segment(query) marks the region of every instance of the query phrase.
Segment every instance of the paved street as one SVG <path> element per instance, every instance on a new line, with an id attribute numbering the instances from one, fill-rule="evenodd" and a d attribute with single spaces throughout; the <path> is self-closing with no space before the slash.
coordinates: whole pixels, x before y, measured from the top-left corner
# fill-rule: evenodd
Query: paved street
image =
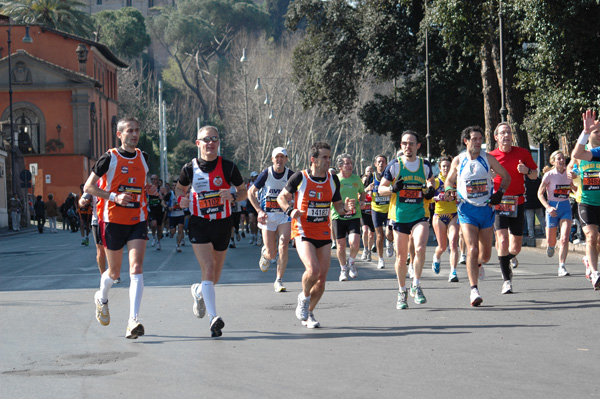
<path id="1" fill-rule="evenodd" d="M 480 288 L 485 303 L 479 308 L 469 307 L 469 286 L 463 264 L 459 269 L 460 283 L 447 283 L 448 265 L 445 253 L 440 275 L 434 275 L 430 267 L 433 243 L 428 248 L 428 258 L 422 284 L 428 303 L 419 306 L 410 301 L 408 310 L 395 310 L 397 287 L 391 259 L 384 270 L 376 270 L 376 262 L 359 262 L 359 278 L 353 281 L 338 282 L 339 267 L 333 259 L 326 292 L 315 313 L 323 328 L 307 331 L 293 315 L 303 268 L 293 248 L 285 281 L 288 293 L 273 293 L 274 269 L 262 274 L 258 267 L 259 247 L 249 245 L 246 239 L 229 252 L 221 282 L 217 287 L 217 310 L 226 322 L 223 338 L 211 339 L 207 320 L 193 317 L 190 284 L 200 280 L 200 273 L 189 244 L 176 254 L 174 240 L 164 239 L 162 252 L 149 247 L 146 254 L 141 321 L 146 328 L 146 335 L 136 340 L 124 339 L 129 307 L 127 270 L 123 274 L 123 282 L 110 291 L 111 325 L 103 327 L 95 319 L 92 297 L 100 282 L 93 247 L 81 247 L 79 233 L 39 234 L 33 229 L 25 234 L 0 236 L 0 348 L 0 398 L 210 398 L 332 397 L 357 398 L 395 398 L 409 395 L 414 398 L 598 397 L 598 317 L 600 292 L 594 292 L 585 277 L 580 254 L 572 254 L 567 264 L 571 277 L 556 278 L 557 258 L 549 259 L 541 249 L 524 249 L 514 273 L 514 295 L 500 295 L 501 280 L 495 251 Z"/>

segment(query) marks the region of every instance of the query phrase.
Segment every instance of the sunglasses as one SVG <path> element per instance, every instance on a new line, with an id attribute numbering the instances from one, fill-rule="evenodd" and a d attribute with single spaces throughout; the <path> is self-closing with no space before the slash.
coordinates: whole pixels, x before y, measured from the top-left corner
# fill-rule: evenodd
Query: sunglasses
<path id="1" fill-rule="evenodd" d="M 219 141 L 219 137 L 217 136 L 213 136 L 211 137 L 207 136 L 205 137 L 197 139 L 204 142 L 204 143 L 217 142 Z"/>

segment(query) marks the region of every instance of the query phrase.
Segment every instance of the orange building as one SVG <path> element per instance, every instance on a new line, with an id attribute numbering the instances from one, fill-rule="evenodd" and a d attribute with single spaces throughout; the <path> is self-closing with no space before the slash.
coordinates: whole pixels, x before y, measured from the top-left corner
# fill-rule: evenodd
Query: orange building
<path id="1" fill-rule="evenodd" d="M 117 69 L 128 67 L 125 63 L 117 58 L 106 46 L 93 41 L 41 26 L 30 26 L 31 43 L 25 43 L 21 40 L 26 34 L 26 26 L 14 24 L 11 28 L 11 53 L 14 131 L 16 170 L 15 176 L 19 176 L 23 170 L 29 170 L 34 174 L 33 195 L 43 195 L 44 201 L 51 192 L 60 206 L 70 191 L 79 194 L 79 186 L 86 180 L 95 161 L 109 148 L 117 146 L 116 130 L 118 102 L 117 85 Z M 0 111 L 2 126 L 2 141 L 0 148 L 10 154 L 9 98 L 7 26 L 0 23 Z M 7 197 L 12 195 L 11 162 L 7 159 L 5 168 Z M 21 199 L 26 196 L 19 180 L 18 188 Z"/>

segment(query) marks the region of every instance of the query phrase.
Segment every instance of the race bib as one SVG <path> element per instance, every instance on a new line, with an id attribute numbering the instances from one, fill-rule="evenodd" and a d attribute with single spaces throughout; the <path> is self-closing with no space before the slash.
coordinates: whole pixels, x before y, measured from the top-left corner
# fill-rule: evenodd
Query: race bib
<path id="1" fill-rule="evenodd" d="M 114 203 L 118 206 L 130 208 L 139 208 L 141 205 L 141 201 L 142 187 L 122 185 L 120 185 L 118 189 L 118 193 L 125 193 L 130 195 L 131 199 L 129 203 L 125 206 Z"/>
<path id="2" fill-rule="evenodd" d="M 487 179 L 479 179 L 477 180 L 470 180 L 466 182 L 466 190 L 468 199 L 473 199 L 483 197 L 489 195 Z"/>
<path id="3" fill-rule="evenodd" d="M 375 204 L 378 205 L 388 205 L 390 201 L 390 197 L 388 196 L 382 196 L 376 195 L 375 198 Z"/>
<path id="4" fill-rule="evenodd" d="M 589 172 L 583 172 L 582 181 L 583 190 L 588 191 L 596 191 L 600 190 L 600 172 L 596 171 L 591 171 Z"/>
<path id="5" fill-rule="evenodd" d="M 308 201 L 307 218 L 307 222 L 314 223 L 319 223 L 328 221 L 330 208 L 330 202 Z"/>
<path id="6" fill-rule="evenodd" d="M 518 205 L 517 197 L 505 196 L 502 200 L 500 204 L 496 205 L 495 209 L 497 215 L 502 216 L 508 217 L 515 218 L 517 217 Z"/>
<path id="7" fill-rule="evenodd" d="M 553 194 L 555 198 L 562 199 L 568 199 L 571 189 L 570 183 L 569 185 L 556 185 L 555 189 Z"/>
<path id="8" fill-rule="evenodd" d="M 283 211 L 280 207 L 277 201 L 277 197 L 266 197 L 265 200 L 265 212 L 271 213 L 278 212 L 283 212 Z"/>
<path id="9" fill-rule="evenodd" d="M 214 191 L 209 191 L 198 193 L 194 193 L 195 198 L 198 203 L 199 210 L 201 215 L 208 215 L 223 212 L 224 208 L 224 203 L 222 199 L 218 190 Z"/>
<path id="10" fill-rule="evenodd" d="M 423 199 L 423 194 L 422 190 L 423 186 L 422 184 L 416 184 L 406 183 L 403 188 L 403 189 L 398 192 L 398 198 L 400 203 L 412 203 L 410 204 L 422 203 Z"/>

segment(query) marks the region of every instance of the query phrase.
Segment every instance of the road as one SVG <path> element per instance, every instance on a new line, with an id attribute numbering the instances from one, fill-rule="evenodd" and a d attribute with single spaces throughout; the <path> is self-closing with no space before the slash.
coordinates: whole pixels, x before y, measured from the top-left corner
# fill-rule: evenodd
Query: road
<path id="1" fill-rule="evenodd" d="M 162 252 L 149 247 L 145 258 L 145 288 L 140 317 L 147 334 L 136 340 L 124 339 L 129 306 L 128 295 L 129 277 L 125 268 L 123 282 L 110 291 L 111 325 L 104 327 L 95 321 L 92 297 L 100 282 L 93 247 L 81 247 L 78 233 L 40 234 L 34 232 L 0 237 L 0 303 L 1 315 L 0 398 L 143 398 L 256 398 L 289 397 L 396 398 L 405 394 L 421 398 L 598 397 L 600 392 L 595 380 L 598 369 L 598 318 L 600 292 L 594 292 L 584 276 L 580 253 L 567 259 L 571 277 L 556 277 L 557 258 L 550 259 L 540 249 L 524 249 L 514 272 L 514 295 L 500 295 L 501 281 L 497 260 L 486 267 L 486 280 L 479 285 L 485 303 L 479 308 L 469 307 L 469 287 L 464 266 L 459 267 L 459 283 L 447 283 L 447 254 L 443 258 L 441 275 L 434 275 L 429 266 L 434 248 L 431 239 L 422 284 L 428 302 L 422 306 L 410 301 L 408 310 L 395 310 L 397 286 L 391 260 L 385 270 L 376 270 L 376 262 L 359 262 L 359 277 L 354 281 L 338 282 L 339 267 L 333 259 L 327 289 L 315 313 L 323 328 L 308 331 L 293 315 L 303 268 L 293 248 L 284 282 L 289 292 L 273 293 L 274 269 L 262 274 L 258 267 L 259 248 L 243 241 L 228 254 L 221 282 L 216 286 L 218 312 L 226 322 L 223 338 L 211 339 L 207 320 L 193 317 L 189 285 L 200 280 L 199 268 L 188 245 L 176 254 L 173 240 L 165 239 Z"/>

